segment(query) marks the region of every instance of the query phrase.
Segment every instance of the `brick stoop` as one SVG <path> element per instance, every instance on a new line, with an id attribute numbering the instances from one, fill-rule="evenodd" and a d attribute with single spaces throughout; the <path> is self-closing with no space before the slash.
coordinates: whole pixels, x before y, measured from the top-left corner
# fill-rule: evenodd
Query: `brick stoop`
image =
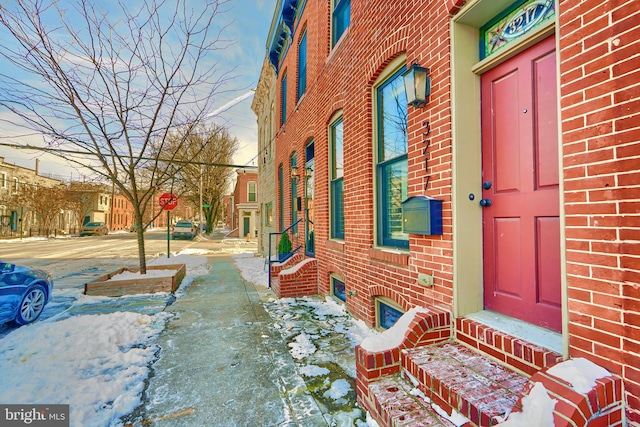
<path id="1" fill-rule="evenodd" d="M 457 425 L 442 416 L 423 398 L 414 392 L 415 388 L 413 384 L 400 375 L 394 375 L 382 379 L 370 385 L 371 393 L 374 397 L 376 405 L 375 417 L 380 426 L 407 427 L 453 427 Z"/>
<path id="2" fill-rule="evenodd" d="M 429 313 L 419 312 L 411 322 L 400 346 L 377 352 L 370 352 L 360 346 L 356 346 L 357 384 L 358 402 L 382 427 L 473 426 L 494 426 L 509 413 L 523 411 L 523 401 L 537 383 L 542 383 L 551 399 L 556 401 L 553 414 L 555 427 L 591 427 L 622 426 L 623 414 L 622 380 L 614 375 L 597 380 L 595 385 L 588 393 L 578 393 L 568 383 L 550 374 L 549 370 L 562 359 L 560 355 L 477 322 L 457 318 L 454 338 L 447 333 L 447 328 L 454 329 L 447 312 L 429 307 Z M 453 415 L 457 418 L 456 423 L 451 422 Z"/>
<path id="3" fill-rule="evenodd" d="M 418 380 L 418 388 L 428 398 L 449 414 L 454 409 L 475 425 L 494 425 L 498 423 L 498 417 L 502 417 L 513 409 L 528 379 L 526 376 L 499 364 L 458 342 L 448 342 L 435 345 L 402 351 L 403 368 L 413 377 Z"/>
<path id="4" fill-rule="evenodd" d="M 278 298 L 299 297 L 318 294 L 317 275 L 317 260 L 314 258 L 306 258 L 301 254 L 296 254 L 282 263 L 271 263 L 270 286 Z"/>

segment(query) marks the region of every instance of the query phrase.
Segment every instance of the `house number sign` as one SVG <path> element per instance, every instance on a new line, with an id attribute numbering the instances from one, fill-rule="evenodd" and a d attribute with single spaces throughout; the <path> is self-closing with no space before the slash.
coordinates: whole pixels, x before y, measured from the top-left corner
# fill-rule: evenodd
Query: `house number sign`
<path id="1" fill-rule="evenodd" d="M 516 7 L 507 10 L 484 26 L 479 30 L 482 38 L 481 49 L 481 58 L 485 58 L 493 54 L 528 32 L 548 21 L 555 16 L 555 7 L 554 0 L 528 0 L 528 1 L 516 3 Z"/>
<path id="2" fill-rule="evenodd" d="M 430 178 L 428 171 L 428 160 L 429 162 L 428 153 L 428 149 L 431 141 L 427 138 L 430 133 L 430 125 L 429 121 L 425 121 L 423 124 L 425 128 L 425 132 L 423 134 L 423 141 L 424 147 L 422 153 L 424 157 L 424 161 L 425 181 L 424 190 L 427 190 L 428 185 Z"/>

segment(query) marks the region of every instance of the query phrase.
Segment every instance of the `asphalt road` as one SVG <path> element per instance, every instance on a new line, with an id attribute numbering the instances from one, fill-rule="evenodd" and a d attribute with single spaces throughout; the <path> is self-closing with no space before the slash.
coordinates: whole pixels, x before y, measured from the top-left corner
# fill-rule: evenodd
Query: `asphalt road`
<path id="1" fill-rule="evenodd" d="M 135 233 L 116 232 L 105 236 L 70 237 L 41 240 L 24 239 L 23 241 L 0 241 L 0 260 L 33 266 L 45 264 L 53 260 L 72 260 L 102 258 L 117 259 L 130 258 L 138 260 L 138 247 Z M 147 259 L 155 257 L 159 254 L 167 254 L 167 230 L 154 230 L 145 233 L 145 252 Z M 169 247 L 171 254 L 188 248 L 211 249 L 222 244 L 222 235 L 217 239 L 205 239 L 199 236 L 192 240 L 169 240 Z"/>

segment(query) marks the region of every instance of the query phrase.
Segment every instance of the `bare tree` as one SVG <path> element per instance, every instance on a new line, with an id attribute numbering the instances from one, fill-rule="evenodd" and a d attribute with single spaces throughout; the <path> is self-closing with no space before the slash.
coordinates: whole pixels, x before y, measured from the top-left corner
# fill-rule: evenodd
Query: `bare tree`
<path id="1" fill-rule="evenodd" d="M 0 74 L 0 104 L 15 114 L 11 125 L 25 127 L 43 135 L 51 153 L 63 156 L 80 167 L 87 167 L 113 184 L 132 202 L 135 222 L 142 223 L 142 215 L 157 191 L 170 191 L 171 173 L 184 166 L 171 163 L 174 159 L 164 148 L 167 135 L 179 128 L 184 138 L 177 145 L 186 145 L 191 129 L 197 129 L 212 109 L 213 96 L 221 93 L 223 85 L 230 79 L 230 71 L 221 72 L 213 53 L 230 45 L 219 36 L 224 28 L 216 23 L 225 0 L 144 0 L 133 2 L 94 2 L 85 0 L 14 0 L 0 5 L 0 28 L 11 36 L 0 45 L 0 52 L 7 65 Z M 146 272 L 143 229 L 139 228 L 137 233 L 141 273 Z M 144 178 L 138 173 L 145 169 Z"/>
<path id="2" fill-rule="evenodd" d="M 198 129 L 191 131 L 190 135 L 182 135 L 178 132 L 168 139 L 175 142 L 176 149 L 172 154 L 177 160 L 181 160 L 186 164 L 175 173 L 176 191 L 185 199 L 198 208 L 202 202 L 202 210 L 206 223 L 206 230 L 209 234 L 213 230 L 213 225 L 219 218 L 225 192 L 229 187 L 234 168 L 228 166 L 238 148 L 238 142 L 237 138 L 232 137 L 227 129 L 219 125 L 215 125 L 207 127 L 202 126 Z M 185 139 L 189 142 L 185 144 L 181 143 Z"/>
<path id="3" fill-rule="evenodd" d="M 20 194 L 24 201 L 23 205 L 27 206 L 36 214 L 38 221 L 39 234 L 47 236 L 51 235 L 56 227 L 57 221 L 61 211 L 65 210 L 66 204 L 67 188 L 65 184 L 62 184 L 51 187 L 47 187 L 35 185 L 24 186 Z"/>

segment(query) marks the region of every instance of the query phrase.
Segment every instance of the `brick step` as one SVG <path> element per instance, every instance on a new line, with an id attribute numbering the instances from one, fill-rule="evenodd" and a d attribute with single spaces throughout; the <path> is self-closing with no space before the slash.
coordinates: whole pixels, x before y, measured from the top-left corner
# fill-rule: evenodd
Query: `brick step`
<path id="1" fill-rule="evenodd" d="M 407 380 L 401 374 L 384 377 L 381 380 L 371 383 L 369 390 L 376 403 L 377 411 L 375 415 L 381 427 L 453 427 L 457 425 L 445 417 L 441 416 L 421 392 L 417 392 L 413 384 Z"/>
<path id="2" fill-rule="evenodd" d="M 453 408 L 477 426 L 490 426 L 498 423 L 498 417 L 502 417 L 513 409 L 525 385 L 528 381 L 527 377 L 496 362 L 458 342 L 445 342 L 439 344 L 403 350 L 401 354 L 401 362 L 404 372 L 418 383 L 418 388 L 427 398 L 450 414 Z"/>

